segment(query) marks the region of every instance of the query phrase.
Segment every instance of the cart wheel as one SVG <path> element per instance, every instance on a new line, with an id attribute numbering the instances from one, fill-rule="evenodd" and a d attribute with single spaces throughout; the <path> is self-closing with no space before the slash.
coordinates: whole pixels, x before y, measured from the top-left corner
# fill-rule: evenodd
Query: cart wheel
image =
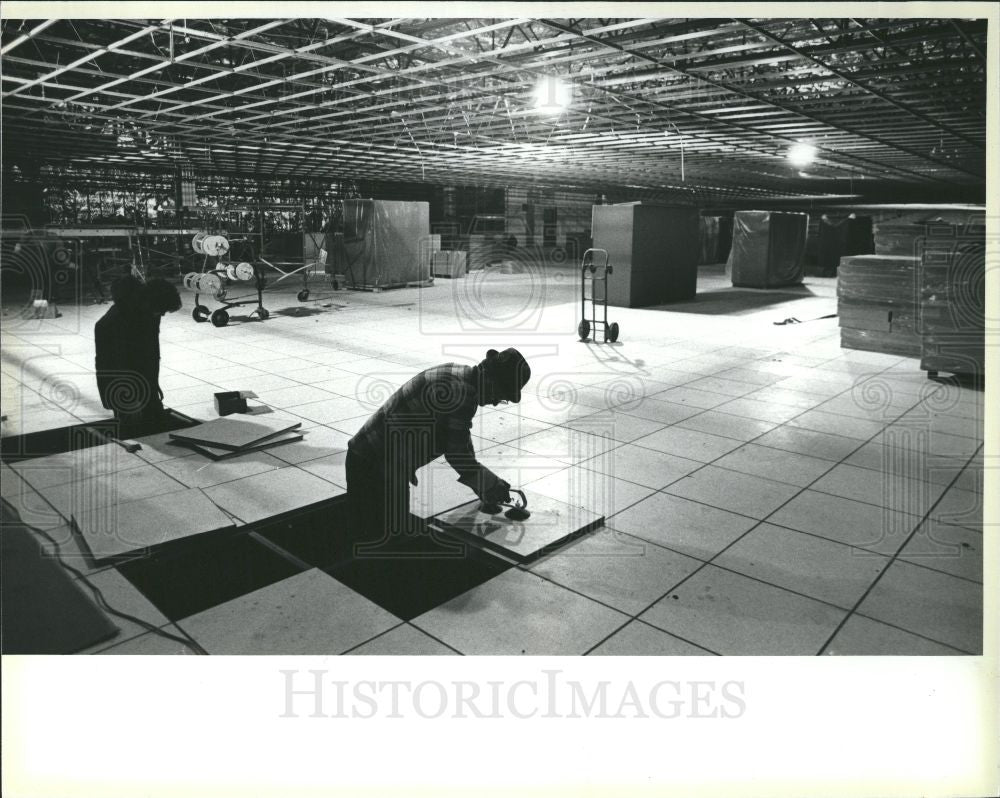
<path id="1" fill-rule="evenodd" d="M 196 305 L 192 312 L 193 319 L 197 322 L 204 322 L 208 320 L 209 316 L 209 309 L 202 305 Z"/>
<path id="2" fill-rule="evenodd" d="M 265 320 L 269 318 L 269 312 L 265 307 L 260 306 L 257 310 L 258 315 L 261 320 Z"/>
<path id="3" fill-rule="evenodd" d="M 617 341 L 620 333 L 618 322 L 613 322 L 615 323 L 611 323 L 610 328 L 609 335 L 607 336 L 607 340 L 613 343 Z"/>
<path id="4" fill-rule="evenodd" d="M 224 309 L 218 309 L 211 314 L 211 321 L 214 326 L 218 327 L 222 327 L 226 326 L 229 320 L 229 313 Z"/>
<path id="5" fill-rule="evenodd" d="M 581 320 L 578 326 L 578 335 L 581 341 L 585 341 L 588 339 L 590 331 L 590 324 L 588 320 L 584 319 L 585 320 Z"/>
<path id="6" fill-rule="evenodd" d="M 308 289 L 302 289 L 297 295 L 298 301 L 302 302 L 306 302 L 309 298 L 310 293 Z"/>

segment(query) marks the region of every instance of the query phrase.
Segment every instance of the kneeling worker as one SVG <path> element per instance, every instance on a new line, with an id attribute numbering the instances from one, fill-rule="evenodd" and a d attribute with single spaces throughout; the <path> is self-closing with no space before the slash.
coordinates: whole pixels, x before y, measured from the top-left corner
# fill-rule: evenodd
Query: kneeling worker
<path id="1" fill-rule="evenodd" d="M 447 363 L 420 372 L 396 391 L 349 442 L 346 463 L 348 498 L 353 520 L 369 535 L 384 540 L 393 533 L 412 534 L 419 523 L 409 513 L 409 486 L 417 484 L 415 471 L 442 455 L 459 475 L 458 481 L 467 486 L 486 504 L 510 501 L 510 485 L 477 461 L 470 434 L 473 417 L 480 406 L 520 401 L 522 389 L 530 377 L 530 369 L 522 354 L 512 347 L 501 352 L 489 349 L 485 359 L 475 366 Z"/>

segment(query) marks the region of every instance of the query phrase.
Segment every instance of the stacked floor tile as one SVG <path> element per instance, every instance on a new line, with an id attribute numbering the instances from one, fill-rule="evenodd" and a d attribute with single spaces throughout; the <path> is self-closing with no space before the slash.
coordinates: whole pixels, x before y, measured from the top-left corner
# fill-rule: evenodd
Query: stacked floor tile
<path id="1" fill-rule="evenodd" d="M 921 344 L 916 321 L 917 299 L 916 275 L 920 259 L 912 256 L 877 254 L 843 257 L 838 272 L 838 312 L 842 347 L 917 357 L 921 354 Z"/>

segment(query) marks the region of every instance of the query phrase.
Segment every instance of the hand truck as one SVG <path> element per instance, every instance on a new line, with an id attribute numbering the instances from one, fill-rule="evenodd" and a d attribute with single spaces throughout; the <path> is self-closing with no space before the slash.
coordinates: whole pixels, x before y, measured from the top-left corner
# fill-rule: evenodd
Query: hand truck
<path id="1" fill-rule="evenodd" d="M 614 272 L 609 262 L 609 256 L 607 250 L 591 248 L 585 251 L 582 258 L 581 277 L 581 301 L 582 317 L 577 329 L 580 341 L 587 341 L 593 325 L 596 343 L 597 315 L 597 302 L 603 302 L 603 341 L 613 343 L 617 341 L 619 334 L 619 326 L 617 322 L 609 324 L 607 318 L 607 286 L 608 276 Z M 591 303 L 591 318 L 587 317 L 587 301 Z M 598 297 L 596 291 L 599 284 L 602 288 L 602 296 Z M 588 278 L 591 286 L 590 297 L 587 296 L 587 288 Z M 597 255 L 603 255 L 603 263 L 597 263 Z"/>

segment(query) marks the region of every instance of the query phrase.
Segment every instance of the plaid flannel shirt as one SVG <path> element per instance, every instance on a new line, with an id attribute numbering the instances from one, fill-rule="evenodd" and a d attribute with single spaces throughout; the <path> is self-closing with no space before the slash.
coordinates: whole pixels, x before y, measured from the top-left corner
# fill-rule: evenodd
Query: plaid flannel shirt
<path id="1" fill-rule="evenodd" d="M 365 424 L 347 445 L 353 453 L 384 471 L 391 470 L 416 485 L 415 470 L 443 455 L 459 475 L 459 482 L 468 486 L 481 497 L 500 480 L 496 475 L 477 460 L 471 439 L 472 419 L 478 409 L 478 368 L 452 363 L 448 363 L 422 371 L 401 386 Z"/>

